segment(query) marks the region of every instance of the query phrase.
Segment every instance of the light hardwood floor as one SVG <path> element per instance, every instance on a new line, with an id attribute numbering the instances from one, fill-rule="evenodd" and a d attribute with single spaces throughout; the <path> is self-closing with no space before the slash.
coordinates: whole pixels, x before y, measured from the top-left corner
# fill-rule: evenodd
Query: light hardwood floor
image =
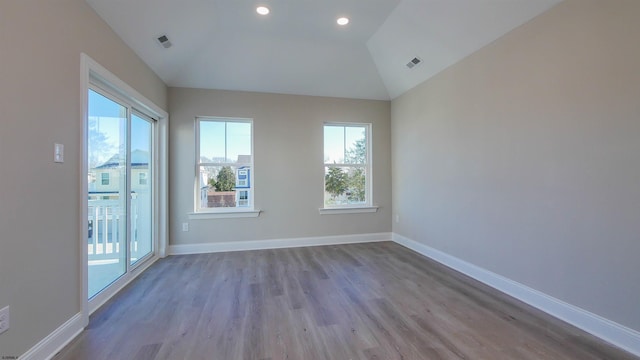
<path id="1" fill-rule="evenodd" d="M 572 327 L 394 243 L 393 242 L 176 256 L 161 259 L 92 316 L 88 328 L 56 356 L 56 360 L 75 359 L 211 359 L 218 360 L 285 359 L 302 360 L 325 359 L 492 359 L 637 359 L 632 356 Z"/>

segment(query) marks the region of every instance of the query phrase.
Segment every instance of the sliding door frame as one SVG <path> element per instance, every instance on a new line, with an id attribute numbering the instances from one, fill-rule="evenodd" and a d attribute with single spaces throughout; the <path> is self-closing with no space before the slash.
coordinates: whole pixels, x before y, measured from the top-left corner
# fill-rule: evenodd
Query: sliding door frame
<path id="1" fill-rule="evenodd" d="M 79 205 L 80 221 L 79 233 L 80 245 L 80 261 L 81 287 L 80 295 L 81 312 L 83 327 L 87 326 L 89 322 L 89 315 L 159 258 L 167 255 L 168 211 L 168 113 L 156 105 L 85 54 L 81 54 L 81 137 L 80 141 L 82 156 L 80 156 L 80 201 Z M 153 139 L 155 143 L 152 170 L 154 207 L 153 212 L 154 225 L 153 232 L 154 251 L 131 267 L 129 254 L 126 260 L 127 272 L 112 284 L 110 289 L 98 294 L 89 302 L 88 297 L 88 257 L 86 236 L 88 232 L 87 212 L 88 190 L 87 178 L 88 168 L 88 156 L 87 152 L 88 138 L 88 91 L 93 88 L 106 92 L 111 96 L 125 101 L 128 105 L 130 112 L 137 112 L 155 120 Z M 129 253 L 128 242 L 125 250 Z"/>

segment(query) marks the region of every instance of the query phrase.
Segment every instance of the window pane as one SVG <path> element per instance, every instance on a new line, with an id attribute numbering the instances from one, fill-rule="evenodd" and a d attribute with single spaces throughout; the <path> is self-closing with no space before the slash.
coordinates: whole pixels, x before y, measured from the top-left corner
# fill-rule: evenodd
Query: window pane
<path id="1" fill-rule="evenodd" d="M 251 176 L 251 168 L 247 166 L 238 167 L 230 165 L 228 166 L 201 166 L 199 173 L 199 209 L 213 208 L 234 207 L 250 207 L 250 192 L 252 191 Z"/>
<path id="2" fill-rule="evenodd" d="M 251 124 L 247 122 L 227 122 L 227 133 L 226 137 L 227 141 L 227 158 L 226 162 L 237 163 L 235 162 L 247 163 L 251 163 Z"/>
<path id="3" fill-rule="evenodd" d="M 145 256 L 153 251 L 153 182 L 148 179 L 152 179 L 153 169 L 153 127 L 152 122 L 136 115 L 132 113 L 131 120 L 131 169 L 132 179 L 138 179 L 131 182 L 131 201 L 130 214 L 131 226 L 130 259 L 131 264 L 133 264 Z"/>
<path id="4" fill-rule="evenodd" d="M 345 163 L 354 164 L 365 164 L 367 156 L 366 141 L 366 127 L 354 127 L 350 126 L 345 128 Z"/>
<path id="5" fill-rule="evenodd" d="M 324 202 L 325 206 L 358 205 L 366 204 L 366 171 L 365 167 L 355 166 L 327 166 L 325 169 L 325 187 Z"/>
<path id="6" fill-rule="evenodd" d="M 211 166 L 198 165 L 198 181 L 196 210 L 212 208 L 252 207 L 252 190 L 251 177 L 252 151 L 252 122 L 239 120 L 219 118 L 210 118 L 208 119 L 198 119 L 199 125 L 201 146 L 200 162 L 217 163 Z"/>
<path id="7" fill-rule="evenodd" d="M 101 185 L 109 185 L 109 173 L 101 173 Z"/>
<path id="8" fill-rule="evenodd" d="M 207 121 L 201 120 L 199 123 L 200 138 L 199 136 L 200 146 L 200 162 L 225 162 L 226 155 L 225 152 L 225 122 L 213 121 Z"/>
<path id="9" fill-rule="evenodd" d="M 324 125 L 324 164 L 337 164 L 344 163 L 345 153 L 345 147 L 344 126 L 340 126 Z"/>
<path id="10" fill-rule="evenodd" d="M 128 154 L 126 150 L 127 138 L 127 108 L 120 104 L 90 89 L 88 99 L 88 194 L 87 198 L 88 232 L 87 237 L 88 265 L 88 298 L 91 298 L 115 281 L 126 272 L 127 219 L 128 219 L 126 186 Z"/>

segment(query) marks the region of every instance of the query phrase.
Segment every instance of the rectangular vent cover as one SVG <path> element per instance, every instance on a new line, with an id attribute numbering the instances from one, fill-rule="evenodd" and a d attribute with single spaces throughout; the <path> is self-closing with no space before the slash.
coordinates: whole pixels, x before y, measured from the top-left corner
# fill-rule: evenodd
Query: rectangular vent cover
<path id="1" fill-rule="evenodd" d="M 172 44 L 169 40 L 167 35 L 162 35 L 158 37 L 157 38 L 158 43 L 164 47 L 165 48 L 169 48 L 173 45 Z"/>
<path id="2" fill-rule="evenodd" d="M 410 69 L 411 69 L 416 66 L 420 64 L 422 61 L 420 58 L 416 57 L 415 57 L 405 65 Z"/>

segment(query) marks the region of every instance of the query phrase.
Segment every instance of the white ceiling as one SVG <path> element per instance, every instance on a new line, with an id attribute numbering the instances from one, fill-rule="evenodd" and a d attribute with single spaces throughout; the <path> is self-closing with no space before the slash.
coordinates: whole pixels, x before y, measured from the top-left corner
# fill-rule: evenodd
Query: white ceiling
<path id="1" fill-rule="evenodd" d="M 169 86 L 235 90 L 385 100 L 394 98 L 553 6 L 562 0 L 225 0 L 86 0 L 114 30 Z M 154 40 L 164 33 L 174 45 L 166 50 Z M 255 11 L 256 5 L 266 5 L 272 10 L 268 16 L 260 16 Z M 424 62 L 410 70 L 404 65 L 417 55 Z M 352 21 L 345 27 L 338 26 L 335 21 L 338 16 L 348 16 Z"/>

